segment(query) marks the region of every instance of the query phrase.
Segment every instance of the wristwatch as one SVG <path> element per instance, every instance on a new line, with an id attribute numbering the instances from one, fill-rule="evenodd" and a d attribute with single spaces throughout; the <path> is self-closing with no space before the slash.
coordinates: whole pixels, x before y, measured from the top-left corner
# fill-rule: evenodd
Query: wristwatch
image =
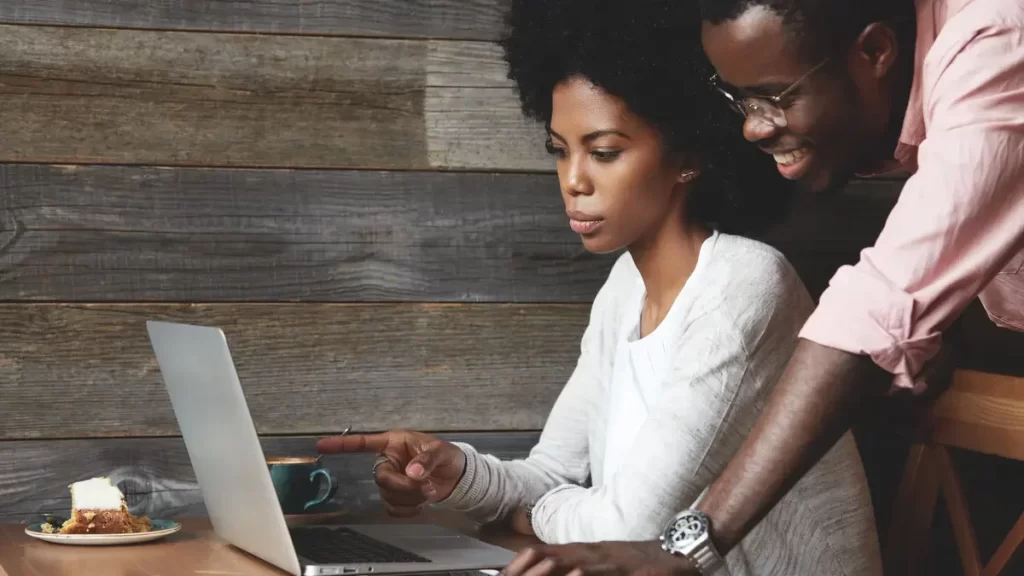
<path id="1" fill-rule="evenodd" d="M 705 576 L 710 576 L 725 562 L 710 540 L 710 519 L 701 511 L 694 509 L 688 509 L 677 514 L 667 526 L 660 538 L 663 550 L 671 554 L 689 559 L 694 563 L 701 574 Z"/>
<path id="2" fill-rule="evenodd" d="M 533 522 L 533 511 L 536 505 L 536 501 L 525 505 L 525 517 L 532 530 Z"/>

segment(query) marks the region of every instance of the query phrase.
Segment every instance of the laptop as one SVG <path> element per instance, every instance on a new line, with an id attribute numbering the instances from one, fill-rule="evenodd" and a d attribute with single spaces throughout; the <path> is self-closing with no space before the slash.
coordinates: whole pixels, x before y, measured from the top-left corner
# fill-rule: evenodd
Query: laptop
<path id="1" fill-rule="evenodd" d="M 147 323 L 150 340 L 216 535 L 230 544 L 295 576 L 397 574 L 473 571 L 503 568 L 515 556 L 512 552 L 435 525 L 415 524 L 379 525 L 336 525 L 289 528 L 275 493 L 262 448 L 223 332 L 217 328 L 151 321 Z"/>

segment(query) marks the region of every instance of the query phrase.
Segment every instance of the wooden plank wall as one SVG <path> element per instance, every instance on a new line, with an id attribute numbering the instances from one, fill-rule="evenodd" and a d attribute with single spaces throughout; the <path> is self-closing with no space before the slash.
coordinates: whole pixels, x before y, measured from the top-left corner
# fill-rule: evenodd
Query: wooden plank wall
<path id="1" fill-rule="evenodd" d="M 450 433 L 507 456 L 525 455 L 573 364 L 589 306 L 612 260 L 587 254 L 567 226 L 540 127 L 522 118 L 495 44 L 506 0 L 246 0 L 4 0 L 0 7 L 0 392 L 0 521 L 26 521 L 67 506 L 65 484 L 105 472 L 116 476 L 138 510 L 169 515 L 202 511 L 199 498 L 143 327 L 153 317 L 224 327 L 260 433 L 273 454 L 311 453 L 313 438 L 351 426 L 364 431 L 403 426 Z M 881 228 L 901 181 L 856 181 L 842 194 L 795 207 L 791 218 L 764 237 L 789 255 L 813 293 L 819 294 L 838 265 L 853 261 Z M 353 486 L 342 501 L 355 507 L 373 501 L 364 459 L 336 458 L 330 465 Z"/>
<path id="2" fill-rule="evenodd" d="M 311 455 L 315 438 L 351 425 L 360 432 L 403 426 L 450 433 L 507 457 L 524 457 L 572 366 L 591 300 L 611 261 L 588 255 L 567 227 L 540 126 L 523 119 L 496 46 L 503 0 L 281 2 L 277 1 L 19 0 L 0 3 L 0 345 L 0 521 L 26 521 L 68 507 L 67 483 L 108 473 L 125 489 L 135 510 L 169 516 L 202 512 L 201 500 L 144 329 L 144 320 L 157 317 L 220 326 L 227 333 L 259 432 L 270 455 Z M 326 459 L 346 486 L 338 500 L 352 508 L 376 499 L 364 457 Z"/>

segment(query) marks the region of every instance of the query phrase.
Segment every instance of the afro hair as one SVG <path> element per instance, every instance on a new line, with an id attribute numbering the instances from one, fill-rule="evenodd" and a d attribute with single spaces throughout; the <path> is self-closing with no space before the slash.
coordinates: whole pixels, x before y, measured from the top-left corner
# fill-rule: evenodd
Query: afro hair
<path id="1" fill-rule="evenodd" d="M 688 200 L 688 217 L 726 232 L 751 235 L 764 229 L 783 216 L 792 189 L 778 174 L 770 157 L 742 139 L 742 121 L 708 83 L 713 71 L 700 45 L 700 14 L 697 0 L 512 0 L 506 19 L 507 31 L 500 41 L 508 68 L 508 77 L 515 82 L 524 114 L 549 126 L 551 121 L 553 88 L 572 77 L 584 78 L 604 91 L 622 100 L 633 113 L 649 122 L 661 134 L 669 152 L 699 158 L 701 171 Z"/>

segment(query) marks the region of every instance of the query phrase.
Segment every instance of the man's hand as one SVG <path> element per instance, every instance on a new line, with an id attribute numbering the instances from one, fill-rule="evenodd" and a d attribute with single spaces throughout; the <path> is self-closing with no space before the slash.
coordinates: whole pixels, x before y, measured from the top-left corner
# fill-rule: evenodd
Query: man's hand
<path id="1" fill-rule="evenodd" d="M 645 542 L 606 542 L 595 544 L 577 544 L 558 546 L 540 546 L 521 551 L 502 573 L 505 576 L 700 576 L 699 572 L 690 560 L 666 553 L 657 541 Z"/>
<path id="2" fill-rule="evenodd" d="M 325 454 L 365 452 L 377 453 L 386 460 L 377 466 L 374 478 L 389 514 L 401 517 L 417 516 L 425 505 L 446 499 L 453 491 L 462 477 L 465 467 L 465 455 L 457 446 L 424 433 L 407 431 L 390 431 L 382 434 L 341 436 L 321 439 L 317 445 L 318 451 Z"/>

